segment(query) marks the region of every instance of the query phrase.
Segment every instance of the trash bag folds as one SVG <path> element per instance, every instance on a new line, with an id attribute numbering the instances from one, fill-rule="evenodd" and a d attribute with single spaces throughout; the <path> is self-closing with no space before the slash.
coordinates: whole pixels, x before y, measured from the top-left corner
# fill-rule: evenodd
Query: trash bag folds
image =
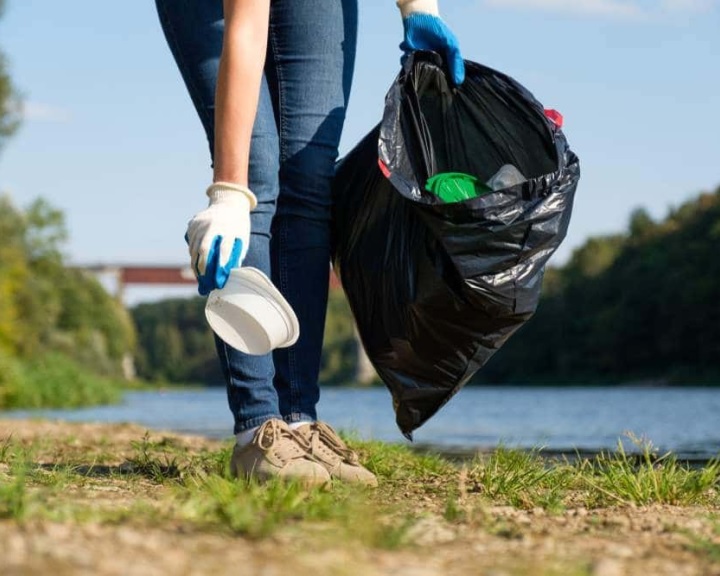
<path id="1" fill-rule="evenodd" d="M 549 115 L 527 89 L 505 74 L 466 60 L 466 81 L 457 88 L 448 81 L 438 54 L 418 51 L 409 57 L 388 92 L 382 121 L 339 162 L 333 184 L 333 265 L 346 292 L 366 353 L 391 393 L 398 426 L 407 437 L 439 410 L 519 327 L 530 319 L 538 303 L 545 264 L 565 236 L 580 175 L 579 160 L 569 147 L 555 113 Z"/>

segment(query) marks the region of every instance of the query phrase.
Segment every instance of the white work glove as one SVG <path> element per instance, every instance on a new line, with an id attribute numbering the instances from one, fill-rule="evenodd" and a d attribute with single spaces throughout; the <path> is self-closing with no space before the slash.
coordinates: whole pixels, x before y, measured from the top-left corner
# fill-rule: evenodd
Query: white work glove
<path id="1" fill-rule="evenodd" d="M 215 289 L 222 288 L 227 281 L 231 269 L 239 267 L 242 263 L 247 252 L 250 238 L 250 211 L 257 206 L 257 199 L 247 187 L 231 183 L 217 182 L 208 187 L 209 206 L 197 214 L 189 221 L 185 238 L 189 247 L 192 268 L 198 280 L 198 290 L 201 295 L 206 295 Z"/>
<path id="2" fill-rule="evenodd" d="M 400 10 L 403 18 L 407 17 L 412 13 L 425 13 L 437 16 L 439 15 L 438 0 L 396 0 L 396 4 Z"/>

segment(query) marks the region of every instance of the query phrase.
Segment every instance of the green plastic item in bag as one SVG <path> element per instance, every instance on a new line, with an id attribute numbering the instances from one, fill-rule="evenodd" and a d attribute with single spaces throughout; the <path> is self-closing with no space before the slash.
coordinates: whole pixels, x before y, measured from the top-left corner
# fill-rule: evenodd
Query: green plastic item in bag
<path id="1" fill-rule="evenodd" d="M 428 179 L 425 186 L 426 190 L 434 194 L 447 203 L 451 203 L 458 202 L 475 198 L 493 190 L 487 186 L 476 178 L 468 174 L 456 172 L 447 172 L 437 174 Z"/>

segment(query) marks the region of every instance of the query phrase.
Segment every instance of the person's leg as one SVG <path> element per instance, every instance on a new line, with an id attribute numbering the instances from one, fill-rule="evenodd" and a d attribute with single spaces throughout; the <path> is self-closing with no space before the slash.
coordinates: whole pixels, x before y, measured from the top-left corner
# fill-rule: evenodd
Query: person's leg
<path id="1" fill-rule="evenodd" d="M 214 135 L 214 97 L 224 29 L 222 0 L 156 0 L 159 17 L 166 38 L 207 136 L 212 158 Z M 258 199 L 258 206 L 251 214 L 251 239 L 244 265 L 256 267 L 270 276 L 270 228 L 275 209 L 278 192 L 279 150 L 278 135 L 271 101 L 266 81 L 264 81 L 252 137 L 249 179 L 249 185 Z M 277 394 L 273 384 L 274 369 L 272 355 L 250 356 L 233 349 L 215 336 L 216 347 L 226 381 L 230 409 L 234 417 L 236 433 L 253 428 L 272 418 L 280 417 Z M 202 190 L 197 202 L 203 202 Z"/>
<path id="2" fill-rule="evenodd" d="M 280 413 L 287 422 L 315 421 L 319 392 L 318 383 L 330 272 L 330 222 L 331 182 L 347 105 L 354 64 L 357 29 L 357 0 L 273 0 L 266 71 L 273 99 L 280 138 L 280 193 L 276 214 L 273 221 L 271 245 L 272 279 L 297 313 L 300 324 L 300 338 L 293 347 L 275 350 L 275 385 L 279 398 Z"/>

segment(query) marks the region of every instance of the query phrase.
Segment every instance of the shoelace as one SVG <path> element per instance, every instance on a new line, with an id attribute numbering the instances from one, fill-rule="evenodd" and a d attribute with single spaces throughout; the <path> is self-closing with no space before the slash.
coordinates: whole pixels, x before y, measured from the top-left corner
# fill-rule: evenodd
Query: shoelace
<path id="1" fill-rule="evenodd" d="M 312 425 L 312 438 L 316 438 L 323 444 L 329 448 L 334 453 L 338 455 L 347 463 L 354 465 L 359 465 L 359 460 L 357 454 L 347 446 L 332 428 L 328 425 L 322 422 L 317 422 Z"/>
<path id="2" fill-rule="evenodd" d="M 252 440 L 260 449 L 266 452 L 274 449 L 276 455 L 284 461 L 305 457 L 307 450 L 304 449 L 304 441 L 291 431 L 287 426 L 283 426 L 279 421 L 273 420 L 269 420 L 261 426 L 261 428 Z"/>

